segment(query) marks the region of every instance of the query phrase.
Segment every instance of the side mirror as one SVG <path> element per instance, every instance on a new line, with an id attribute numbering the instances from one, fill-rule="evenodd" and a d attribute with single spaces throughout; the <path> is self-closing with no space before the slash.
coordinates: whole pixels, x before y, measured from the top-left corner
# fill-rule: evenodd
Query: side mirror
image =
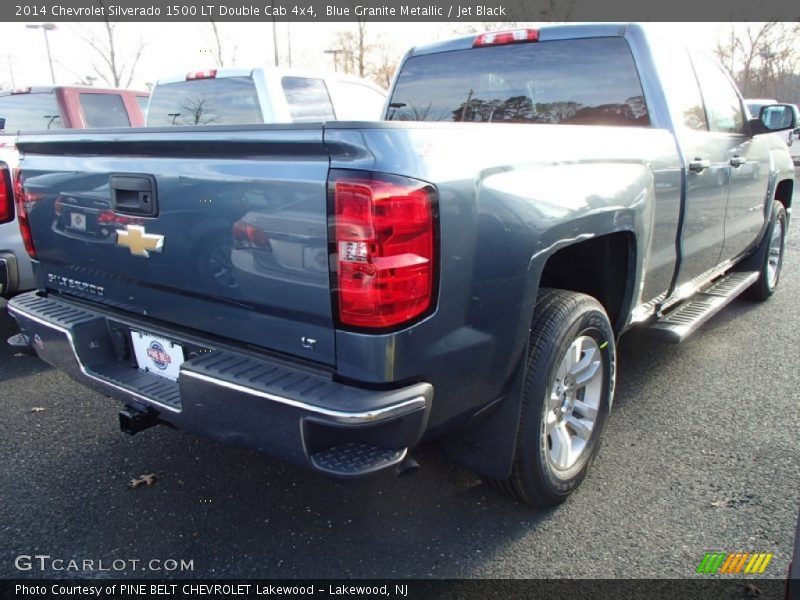
<path id="1" fill-rule="evenodd" d="M 752 129 L 755 135 L 765 133 L 771 133 L 789 130 L 793 130 L 798 126 L 795 115 L 794 106 L 786 104 L 773 104 L 760 107 L 759 118 L 751 120 Z"/>

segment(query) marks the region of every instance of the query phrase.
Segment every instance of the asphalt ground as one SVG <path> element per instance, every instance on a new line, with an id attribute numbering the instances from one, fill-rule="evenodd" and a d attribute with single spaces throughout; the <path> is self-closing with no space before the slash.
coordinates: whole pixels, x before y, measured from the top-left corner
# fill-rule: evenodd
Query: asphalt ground
<path id="1" fill-rule="evenodd" d="M 691 577 L 706 552 L 774 552 L 763 577 L 786 577 L 800 500 L 800 379 L 798 353 L 800 346 L 800 242 L 795 223 L 788 241 L 782 281 L 773 299 L 761 305 L 738 299 L 682 346 L 661 345 L 637 330 L 625 335 L 620 342 L 617 395 L 602 449 L 586 482 L 564 505 L 552 510 L 531 510 L 494 493 L 475 476 L 445 461 L 433 443 L 413 452 L 423 468 L 406 477 L 387 476 L 361 483 L 341 483 L 275 460 L 164 428 L 154 428 L 132 438 L 118 432 L 118 404 L 86 389 L 34 357 L 18 356 L 3 343 L 0 349 L 0 576 L 265 577 L 270 578 L 397 577 L 610 578 Z M 62 559 L 126 560 L 125 571 L 75 573 L 50 568 L 18 571 L 15 557 L 36 553 Z M 181 571 L 142 567 L 152 560 L 192 561 L 192 571 Z M 0 315 L 0 339 L 15 333 L 12 319 Z M 129 489 L 131 479 L 153 473 L 155 484 Z"/>

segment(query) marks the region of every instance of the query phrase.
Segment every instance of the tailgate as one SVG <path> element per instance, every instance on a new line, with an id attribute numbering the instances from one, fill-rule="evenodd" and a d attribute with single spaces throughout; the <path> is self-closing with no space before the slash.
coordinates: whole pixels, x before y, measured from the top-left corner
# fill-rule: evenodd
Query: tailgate
<path id="1" fill-rule="evenodd" d="M 40 268 L 40 281 L 46 288 L 207 333 L 329 364 L 334 363 L 334 341 L 328 263 L 326 182 L 329 162 L 322 140 L 322 126 L 275 126 L 277 127 L 149 130 L 24 136 L 18 145 L 23 155 L 22 171 L 30 222 Z"/>

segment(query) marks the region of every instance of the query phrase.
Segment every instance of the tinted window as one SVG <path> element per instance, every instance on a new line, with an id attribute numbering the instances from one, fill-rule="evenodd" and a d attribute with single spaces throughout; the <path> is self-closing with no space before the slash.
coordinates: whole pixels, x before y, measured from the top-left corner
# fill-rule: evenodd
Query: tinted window
<path id="1" fill-rule="evenodd" d="M 295 122 L 303 122 L 329 120 L 336 119 L 324 80 L 318 79 L 295 77 L 282 77 L 282 85 L 290 111 L 291 116 Z"/>
<path id="2" fill-rule="evenodd" d="M 180 126 L 257 124 L 264 123 L 254 83 L 250 77 L 223 77 L 219 78 L 200 79 L 157 85 L 154 89 L 148 107 L 147 126 Z"/>
<path id="3" fill-rule="evenodd" d="M 0 96 L 0 116 L 6 119 L 5 131 L 15 131 L 53 129 L 59 129 L 64 127 L 55 95 L 51 93 L 29 93 Z"/>
<path id="4" fill-rule="evenodd" d="M 403 65 L 386 118 L 399 120 L 590 124 L 607 125 L 649 125 L 649 118 L 637 72 L 627 43 L 621 38 L 604 38 L 517 44 L 448 52 L 413 57 Z"/>
<path id="5" fill-rule="evenodd" d="M 87 127 L 92 128 L 127 127 L 131 125 L 122 97 L 116 94 L 80 93 L 79 101 Z"/>
<path id="6" fill-rule="evenodd" d="M 723 72 L 711 59 L 702 55 L 693 55 L 693 61 L 704 99 L 709 118 L 712 131 L 728 133 L 743 133 L 744 115 L 741 102 L 735 89 Z"/>
<path id="7" fill-rule="evenodd" d="M 675 126 L 697 131 L 708 131 L 708 125 L 703 100 L 693 66 L 685 49 L 677 46 L 674 42 L 653 38 L 650 43 L 654 59 L 665 90 L 669 107 Z"/>

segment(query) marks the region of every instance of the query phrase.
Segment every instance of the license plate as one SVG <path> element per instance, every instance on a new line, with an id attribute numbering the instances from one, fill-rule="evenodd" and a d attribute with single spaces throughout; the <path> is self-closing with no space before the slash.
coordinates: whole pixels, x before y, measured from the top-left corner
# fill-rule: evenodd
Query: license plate
<path id="1" fill-rule="evenodd" d="M 139 369 L 174 381 L 178 379 L 181 364 L 184 360 L 183 347 L 166 339 L 142 332 L 131 331 L 132 341 L 137 362 Z"/>
<path id="2" fill-rule="evenodd" d="M 86 215 L 82 213 L 76 212 L 72 212 L 70 215 L 70 228 L 82 231 L 86 231 Z"/>

